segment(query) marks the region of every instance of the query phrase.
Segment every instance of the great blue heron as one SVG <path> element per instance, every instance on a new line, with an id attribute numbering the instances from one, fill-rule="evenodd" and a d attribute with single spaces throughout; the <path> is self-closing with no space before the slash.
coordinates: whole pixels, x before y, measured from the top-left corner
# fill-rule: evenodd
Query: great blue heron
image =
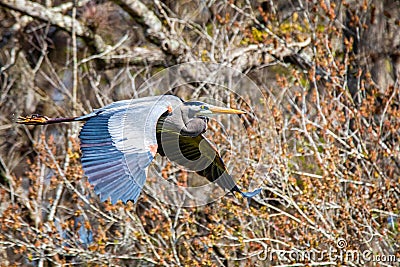
<path id="1" fill-rule="evenodd" d="M 223 188 L 234 192 L 238 192 L 245 197 L 252 197 L 260 192 L 260 188 L 252 192 L 242 192 L 228 173 L 225 165 L 217 151 L 213 146 L 203 135 L 207 128 L 208 116 L 215 113 L 234 114 L 245 114 L 240 110 L 219 107 L 198 101 L 184 102 L 178 97 L 171 95 L 162 95 L 115 102 L 84 116 L 68 118 L 50 118 L 40 115 L 34 115 L 26 117 L 19 117 L 18 123 L 32 125 L 43 125 L 63 122 L 86 121 L 79 134 L 81 145 L 82 157 L 81 161 L 83 169 L 95 191 L 100 196 L 101 202 L 110 198 L 113 204 L 119 200 L 125 203 L 130 200 L 136 203 L 146 179 L 146 169 L 153 159 L 157 152 L 173 161 L 194 171 Z"/>

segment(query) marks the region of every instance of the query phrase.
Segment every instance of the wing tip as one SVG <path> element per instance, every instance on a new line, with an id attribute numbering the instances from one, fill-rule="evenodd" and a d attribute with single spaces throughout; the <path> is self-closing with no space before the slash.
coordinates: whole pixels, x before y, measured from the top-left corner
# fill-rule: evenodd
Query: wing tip
<path id="1" fill-rule="evenodd" d="M 120 179 L 112 180 L 107 180 L 101 184 L 99 183 L 94 186 L 94 190 L 99 197 L 101 202 L 110 201 L 111 204 L 114 205 L 119 201 L 126 205 L 130 200 L 133 204 L 137 203 L 139 197 L 141 193 L 146 176 L 143 172 L 144 176 L 141 180 L 132 180 L 124 181 Z"/>
<path id="2" fill-rule="evenodd" d="M 257 189 L 251 192 L 241 192 L 241 195 L 244 197 L 248 198 L 252 198 L 257 195 L 262 191 L 262 188 L 257 188 Z"/>
<path id="3" fill-rule="evenodd" d="M 122 204 L 127 205 L 129 201 L 130 202 L 133 202 L 131 203 L 136 204 L 138 199 L 138 197 L 134 198 L 136 199 L 130 198 L 124 199 L 121 197 L 115 197 L 109 196 L 106 198 L 102 197 L 100 193 L 99 195 L 101 203 L 102 202 L 108 201 L 113 205 L 117 204 L 120 201 Z"/>
<path id="4" fill-rule="evenodd" d="M 237 192 L 241 194 L 244 197 L 248 199 L 250 199 L 259 194 L 262 190 L 262 188 L 258 188 L 253 191 L 249 192 L 244 192 L 241 190 L 236 186 L 230 191 L 234 192 Z"/>

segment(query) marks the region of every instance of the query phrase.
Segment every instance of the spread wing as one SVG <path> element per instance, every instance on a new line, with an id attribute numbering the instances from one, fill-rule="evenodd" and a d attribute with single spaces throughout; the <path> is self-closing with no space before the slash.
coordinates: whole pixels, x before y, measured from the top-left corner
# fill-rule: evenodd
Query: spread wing
<path id="1" fill-rule="evenodd" d="M 261 187 L 251 192 L 243 192 L 236 184 L 233 178 L 228 172 L 224 163 L 218 152 L 208 139 L 206 139 L 202 134 L 194 138 L 180 135 L 179 138 L 179 146 L 182 153 L 188 163 L 187 168 L 194 168 L 199 175 L 206 177 L 209 181 L 217 183 L 219 186 L 232 192 L 237 192 L 247 198 L 251 198 L 260 193 L 261 191 Z"/>
<path id="2" fill-rule="evenodd" d="M 195 137 L 185 136 L 175 132 L 165 131 L 162 130 L 162 120 L 160 120 L 157 131 L 157 137 L 162 147 L 162 154 L 168 157 L 168 159 L 177 163 L 189 169 L 206 178 L 210 181 L 218 184 L 219 186 L 232 192 L 239 192 L 242 196 L 250 198 L 258 194 L 262 190 L 259 188 L 252 192 L 245 192 L 241 191 L 230 174 L 229 174 L 223 161 L 215 147 L 201 134 Z M 180 150 L 175 148 L 179 146 Z"/>
<path id="3" fill-rule="evenodd" d="M 227 189 L 234 192 L 237 187 L 234 180 L 228 173 L 223 161 L 216 150 L 208 140 L 201 134 L 195 137 L 184 136 L 177 133 L 166 132 L 160 133 L 159 131 L 158 135 L 162 145 L 163 153 L 167 156 L 169 160 L 173 161 L 193 171 L 206 178 L 210 181 L 216 183 L 224 189 Z M 175 148 L 179 146 L 180 150 Z"/>
<path id="4" fill-rule="evenodd" d="M 120 200 L 125 203 L 129 200 L 136 202 L 146 180 L 146 169 L 153 159 L 157 150 L 156 127 L 159 117 L 168 110 L 169 106 L 175 106 L 182 102 L 178 97 L 163 95 L 165 96 L 148 97 L 135 100 L 128 100 L 116 102 L 87 115 L 81 117 L 77 120 L 87 120 L 80 133 L 83 169 L 95 191 L 103 202 L 110 197 L 113 204 Z"/>

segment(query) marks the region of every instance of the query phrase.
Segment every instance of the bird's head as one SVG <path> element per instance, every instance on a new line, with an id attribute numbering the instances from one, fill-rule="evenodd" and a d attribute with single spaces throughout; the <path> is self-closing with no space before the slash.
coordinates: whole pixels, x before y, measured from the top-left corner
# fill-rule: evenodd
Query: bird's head
<path id="1" fill-rule="evenodd" d="M 240 110 L 220 107 L 198 101 L 191 101 L 189 102 L 185 102 L 184 104 L 184 108 L 183 112 L 187 112 L 187 116 L 190 118 L 199 117 L 209 117 L 213 115 L 222 114 L 244 114 L 247 112 Z"/>

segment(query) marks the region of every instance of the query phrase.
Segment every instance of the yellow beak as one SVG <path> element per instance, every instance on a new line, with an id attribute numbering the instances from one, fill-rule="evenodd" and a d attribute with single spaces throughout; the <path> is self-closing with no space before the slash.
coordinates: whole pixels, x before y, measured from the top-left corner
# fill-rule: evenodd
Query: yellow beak
<path id="1" fill-rule="evenodd" d="M 227 114 L 244 114 L 247 112 L 240 110 L 232 109 L 228 108 L 216 107 L 211 107 L 208 109 L 214 113 Z"/>

